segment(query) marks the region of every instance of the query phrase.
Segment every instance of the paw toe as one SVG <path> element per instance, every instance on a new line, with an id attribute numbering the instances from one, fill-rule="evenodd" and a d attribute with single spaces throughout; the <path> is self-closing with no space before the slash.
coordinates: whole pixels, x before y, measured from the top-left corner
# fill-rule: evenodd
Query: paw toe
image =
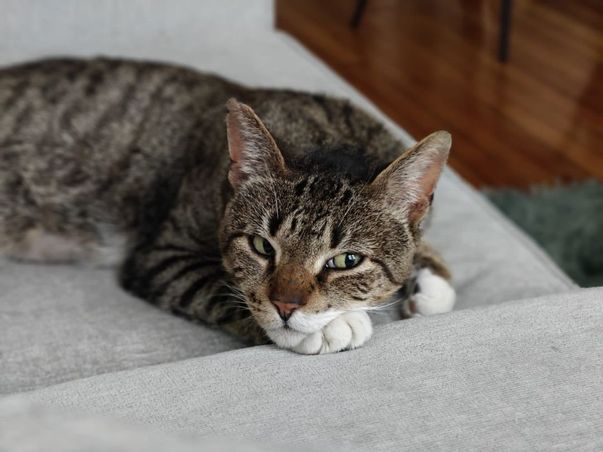
<path id="1" fill-rule="evenodd" d="M 342 316 L 329 323 L 323 330 L 323 348 L 322 352 L 324 353 L 340 351 L 346 349 L 349 345 L 353 336 L 351 327 Z"/>
<path id="2" fill-rule="evenodd" d="M 296 346 L 292 349 L 296 352 L 302 354 L 316 354 L 320 353 L 323 343 L 322 331 L 318 331 L 320 332 L 313 333 L 309 335 Z"/>
<path id="3" fill-rule="evenodd" d="M 350 349 L 356 348 L 364 344 L 372 335 L 372 324 L 368 314 L 363 312 L 359 313 L 353 313 L 353 315 L 346 315 L 346 319 L 352 331 L 352 335 L 349 347 Z"/>

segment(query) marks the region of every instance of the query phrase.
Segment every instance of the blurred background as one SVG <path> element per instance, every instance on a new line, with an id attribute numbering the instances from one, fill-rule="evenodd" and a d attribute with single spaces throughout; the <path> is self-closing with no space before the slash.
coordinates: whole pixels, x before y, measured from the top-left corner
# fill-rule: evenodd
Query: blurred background
<path id="1" fill-rule="evenodd" d="M 296 37 L 417 138 L 440 127 L 453 132 L 455 147 L 449 164 L 474 186 L 509 186 L 525 188 L 537 183 L 565 182 L 592 178 L 603 179 L 603 38 L 603 0 L 510 0 L 508 60 L 501 63 L 499 56 L 502 0 L 277 0 L 277 26 Z M 359 3 L 365 7 L 355 27 L 351 22 Z"/>
<path id="2" fill-rule="evenodd" d="M 438 129 L 446 129 L 452 132 L 454 142 L 449 164 L 538 242 L 570 276 L 583 286 L 603 285 L 603 0 L 276 0 L 277 27 L 295 36 L 416 138 Z"/>

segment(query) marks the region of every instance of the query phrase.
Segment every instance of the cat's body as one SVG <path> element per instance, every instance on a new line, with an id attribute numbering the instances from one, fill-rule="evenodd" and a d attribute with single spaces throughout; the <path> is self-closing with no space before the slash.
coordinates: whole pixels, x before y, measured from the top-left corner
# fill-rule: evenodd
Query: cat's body
<path id="1" fill-rule="evenodd" d="M 210 75 L 167 65 L 104 59 L 88 60 L 44 60 L 0 70 L 0 253 L 21 259 L 39 261 L 70 261 L 120 264 L 120 280 L 126 289 L 167 310 L 219 326 L 254 342 L 265 341 L 264 332 L 249 314 L 254 302 L 245 281 L 258 270 L 233 261 L 224 254 L 237 252 L 241 230 L 256 222 L 257 229 L 267 228 L 269 235 L 286 234 L 304 236 L 327 234 L 339 242 L 347 231 L 335 228 L 328 218 L 334 205 L 349 211 L 361 191 L 401 154 L 401 146 L 381 124 L 343 100 L 284 90 L 249 89 Z M 224 120 L 226 102 L 231 96 L 252 107 L 264 123 L 280 152 L 286 163 L 287 181 L 295 182 L 288 195 L 262 186 L 251 195 L 240 188 L 254 185 L 235 171 L 245 171 L 238 158 L 263 139 L 255 122 L 248 131 L 250 120 L 235 102 L 230 104 L 233 119 L 227 136 Z M 415 262 L 446 278 L 449 274 L 439 259 L 421 241 L 417 224 L 404 230 L 405 241 L 417 241 L 412 247 Z M 384 230 L 365 225 L 366 233 L 386 241 L 398 226 L 383 224 Z M 388 275 L 400 288 L 410 276 L 407 265 L 401 273 Z M 344 312 L 337 311 L 328 316 L 331 323 Z M 279 285 L 266 275 L 265 287 Z M 303 243 L 296 248 L 310 256 L 316 247 L 303 251 Z M 375 294 L 371 303 L 388 297 Z M 293 212 L 289 218 L 279 208 Z M 316 309 L 317 315 L 332 308 Z"/>

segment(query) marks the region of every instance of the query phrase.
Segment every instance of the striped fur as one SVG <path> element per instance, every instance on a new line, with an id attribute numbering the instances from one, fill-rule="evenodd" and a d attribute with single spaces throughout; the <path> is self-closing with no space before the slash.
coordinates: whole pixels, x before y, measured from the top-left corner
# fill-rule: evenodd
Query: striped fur
<path id="1" fill-rule="evenodd" d="M 301 92 L 247 88 L 215 76 L 163 64 L 107 59 L 83 60 L 59 59 L 35 62 L 0 70 L 0 252 L 15 258 L 30 260 L 119 263 L 120 281 L 125 289 L 165 310 L 227 330 L 254 344 L 268 341 L 265 332 L 277 321 L 267 293 L 272 279 L 283 265 L 291 265 L 308 275 L 312 301 L 304 308 L 306 316 L 374 308 L 407 290 L 414 268 L 424 266 L 449 279 L 447 267 L 420 239 L 420 221 L 411 218 L 419 204 L 387 195 L 386 184 L 376 185 L 377 176 L 405 150 L 382 125 L 345 100 Z M 225 123 L 226 100 L 233 97 L 253 107 L 282 156 L 286 169 L 281 175 L 270 171 L 246 178 L 244 183 L 229 184 L 230 161 Z M 338 273 L 323 271 L 324 260 L 336 252 L 352 249 L 368 257 L 357 269 Z M 249 247 L 249 236 L 261 234 L 278 244 L 279 262 L 262 261 Z"/>

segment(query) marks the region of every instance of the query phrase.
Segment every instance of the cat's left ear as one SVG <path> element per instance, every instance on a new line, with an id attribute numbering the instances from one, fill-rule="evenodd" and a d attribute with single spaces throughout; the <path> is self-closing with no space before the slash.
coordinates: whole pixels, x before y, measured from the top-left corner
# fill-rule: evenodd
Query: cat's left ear
<path id="1" fill-rule="evenodd" d="M 226 104 L 228 111 L 226 120 L 228 143 L 231 162 L 228 177 L 231 185 L 235 188 L 248 179 L 256 177 L 268 177 L 285 172 L 285 161 L 275 141 L 260 119 L 250 107 L 231 98 Z"/>
<path id="2" fill-rule="evenodd" d="M 429 208 L 437 182 L 448 157 L 451 146 L 451 135 L 445 131 L 439 131 L 433 133 L 408 150 L 381 172 L 371 184 L 384 198 L 389 208 L 393 208 L 399 215 L 407 215 L 410 221 L 415 224 L 422 220 Z"/>

